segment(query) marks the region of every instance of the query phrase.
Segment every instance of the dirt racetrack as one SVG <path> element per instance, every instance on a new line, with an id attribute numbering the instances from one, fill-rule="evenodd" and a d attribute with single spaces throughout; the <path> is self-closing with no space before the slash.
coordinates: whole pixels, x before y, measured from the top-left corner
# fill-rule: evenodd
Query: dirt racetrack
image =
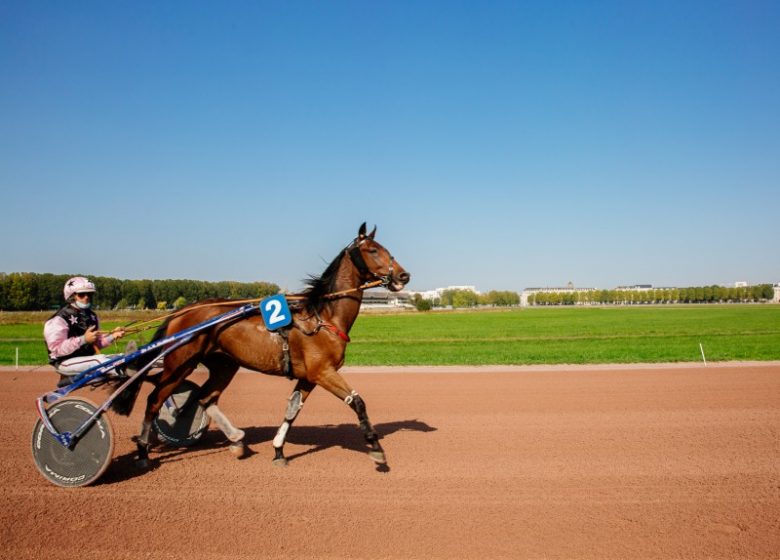
<path id="1" fill-rule="evenodd" d="M 0 557 L 10 559 L 145 559 L 346 558 L 382 559 L 615 558 L 780 558 L 780 363 L 637 367 L 347 369 L 344 375 L 363 396 L 388 456 L 389 471 L 380 473 L 368 457 L 351 409 L 320 389 L 314 392 L 291 430 L 286 451 L 291 460 L 287 468 L 272 467 L 272 441 L 293 384 L 289 381 L 241 371 L 222 399 L 221 407 L 236 425 L 245 428 L 251 455 L 238 461 L 227 450 L 224 437 L 212 427 L 198 447 L 183 450 L 155 447 L 153 470 L 139 472 L 132 459 L 143 406 L 137 406 L 130 418 L 110 415 L 116 441 L 111 467 L 94 486 L 65 490 L 49 484 L 36 470 L 29 449 L 36 396 L 54 387 L 55 375 L 48 369 L 0 369 L 0 474 Z M 102 393 L 85 391 L 82 395 L 102 403 Z"/>

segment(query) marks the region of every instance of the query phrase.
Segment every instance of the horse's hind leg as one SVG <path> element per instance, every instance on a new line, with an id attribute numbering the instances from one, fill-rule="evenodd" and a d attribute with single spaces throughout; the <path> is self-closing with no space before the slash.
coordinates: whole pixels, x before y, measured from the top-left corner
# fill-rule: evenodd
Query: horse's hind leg
<path id="1" fill-rule="evenodd" d="M 238 458 L 244 457 L 245 449 L 243 441 L 245 435 L 244 431 L 235 427 L 219 408 L 215 401 L 206 408 L 207 415 L 215 422 L 218 427 L 230 441 L 229 449 L 232 454 Z"/>
<path id="2" fill-rule="evenodd" d="M 297 383 L 293 392 L 289 398 L 284 419 L 277 432 L 273 442 L 275 453 L 273 464 L 277 466 L 286 466 L 287 461 L 284 456 L 283 449 L 286 439 L 288 431 L 315 385 L 304 379 L 300 379 Z"/>
<path id="3" fill-rule="evenodd" d="M 215 402 L 206 407 L 206 412 L 211 419 L 216 423 L 218 427 L 231 442 L 236 443 L 240 443 L 243 439 L 245 435 L 245 432 L 235 427 L 219 408 Z"/>
<path id="4" fill-rule="evenodd" d="M 245 432 L 235 427 L 217 405 L 218 400 L 224 390 L 232 380 L 239 367 L 233 360 L 219 355 L 211 355 L 204 362 L 209 370 L 209 378 L 200 391 L 200 404 L 205 408 L 206 412 L 231 443 L 229 449 L 236 456 L 241 458 L 244 454 L 244 447 L 243 440 Z"/>
<path id="5" fill-rule="evenodd" d="M 139 467 L 146 468 L 149 466 L 149 452 L 153 423 L 152 423 L 166 399 L 171 395 L 182 379 L 189 375 L 194 370 L 194 365 L 190 366 L 185 365 L 174 374 L 160 379 L 150 394 L 148 398 L 146 410 L 143 421 L 141 431 L 136 443 L 138 452 L 136 460 Z"/>

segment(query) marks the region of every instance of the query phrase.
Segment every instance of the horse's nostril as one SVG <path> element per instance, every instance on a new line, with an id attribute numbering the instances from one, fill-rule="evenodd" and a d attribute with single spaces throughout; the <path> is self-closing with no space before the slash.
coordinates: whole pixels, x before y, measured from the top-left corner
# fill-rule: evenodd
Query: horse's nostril
<path id="1" fill-rule="evenodd" d="M 409 282 L 411 276 L 408 272 L 404 272 L 398 275 L 398 279 L 405 284 Z"/>

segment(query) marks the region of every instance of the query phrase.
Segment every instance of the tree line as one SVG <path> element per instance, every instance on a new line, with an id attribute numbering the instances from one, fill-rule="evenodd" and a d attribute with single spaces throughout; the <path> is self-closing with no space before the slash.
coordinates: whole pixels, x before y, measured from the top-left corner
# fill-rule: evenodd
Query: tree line
<path id="1" fill-rule="evenodd" d="M 773 300 L 774 290 L 770 283 L 746 287 L 733 287 L 713 286 L 678 288 L 671 288 L 640 290 L 596 290 L 564 292 L 538 292 L 528 295 L 528 305 L 578 305 L 608 304 L 621 305 L 645 304 L 698 303 L 746 303 Z"/>
<path id="2" fill-rule="evenodd" d="M 593 290 L 554 292 L 538 292 L 528 295 L 528 304 L 540 306 L 575 305 L 618 305 L 704 303 L 748 303 L 772 300 L 774 296 L 774 288 L 770 283 L 746 287 L 734 287 L 712 286 L 639 290 Z M 520 297 L 518 293 L 510 291 L 493 291 L 482 294 L 478 294 L 470 290 L 445 290 L 438 299 L 425 299 L 419 294 L 415 294 L 412 302 L 419 311 L 426 311 L 438 307 L 466 308 L 482 306 L 512 306 L 520 304 Z"/>
<path id="3" fill-rule="evenodd" d="M 470 290 L 457 289 L 453 290 L 444 290 L 439 298 L 433 299 L 425 299 L 419 294 L 415 294 L 413 302 L 416 308 L 421 311 L 425 311 L 430 310 L 435 307 L 442 307 L 465 308 L 481 306 L 493 306 L 504 307 L 508 306 L 519 305 L 520 301 L 520 297 L 518 293 L 510 291 L 492 291 L 482 294 L 478 294 Z"/>
<path id="4" fill-rule="evenodd" d="M 213 282 L 190 280 L 122 280 L 117 278 L 89 276 L 90 280 L 96 285 L 97 293 L 94 299 L 94 306 L 99 309 L 164 309 L 179 308 L 190 303 L 209 298 L 249 299 L 260 298 L 278 293 L 280 289 L 276 284 L 264 282 L 253 282 L 247 283 L 227 281 Z M 0 273 L 0 311 L 30 311 L 56 309 L 64 305 L 63 288 L 66 281 L 74 275 L 43 273 Z"/>

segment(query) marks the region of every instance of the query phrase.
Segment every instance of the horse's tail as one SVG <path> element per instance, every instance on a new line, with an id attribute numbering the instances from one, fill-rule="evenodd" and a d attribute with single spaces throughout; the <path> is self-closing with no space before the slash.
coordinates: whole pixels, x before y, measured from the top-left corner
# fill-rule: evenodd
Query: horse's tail
<path id="1" fill-rule="evenodd" d="M 137 399 L 143 380 L 148 376 L 148 368 L 144 373 L 137 378 L 116 397 L 111 404 L 111 409 L 119 415 L 129 416 Z M 164 348 L 161 346 L 142 355 L 128 364 L 129 369 L 139 371 L 157 359 Z M 165 321 L 157 330 L 152 338 L 151 343 L 164 337 L 167 331 L 168 321 Z"/>

